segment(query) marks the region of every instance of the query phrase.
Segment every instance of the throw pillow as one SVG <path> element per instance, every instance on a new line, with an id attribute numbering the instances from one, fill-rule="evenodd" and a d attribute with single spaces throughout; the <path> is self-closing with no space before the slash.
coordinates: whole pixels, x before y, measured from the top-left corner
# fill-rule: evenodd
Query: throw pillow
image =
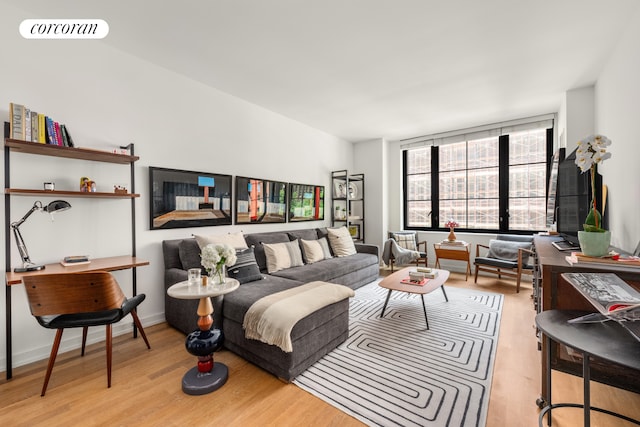
<path id="1" fill-rule="evenodd" d="M 184 270 L 188 270 L 192 268 L 201 268 L 203 272 L 207 272 L 201 264 L 200 249 L 195 239 L 184 239 L 179 243 L 178 248 L 179 257 Z"/>
<path id="2" fill-rule="evenodd" d="M 245 249 L 241 249 L 236 251 L 237 260 L 235 264 L 227 269 L 228 276 L 237 280 L 242 284 L 263 279 L 256 261 L 253 248 L 249 248 Z"/>
<path id="3" fill-rule="evenodd" d="M 309 264 L 327 259 L 332 258 L 328 243 L 326 238 L 315 240 L 306 240 L 302 239 L 300 240 L 302 244 L 304 256 L 307 264 Z"/>
<path id="4" fill-rule="evenodd" d="M 357 252 L 352 238 L 346 226 L 338 228 L 327 228 L 329 242 L 335 256 L 339 257 L 343 257 L 356 254 Z"/>
<path id="5" fill-rule="evenodd" d="M 226 244 L 235 249 L 244 249 L 248 248 L 242 232 L 231 233 L 218 235 L 193 235 L 198 243 L 201 249 L 202 248 L 209 244 Z"/>
<path id="6" fill-rule="evenodd" d="M 397 244 L 401 247 L 408 250 L 415 251 L 417 250 L 416 243 L 416 238 L 414 233 L 393 233 L 392 235 Z"/>
<path id="7" fill-rule="evenodd" d="M 269 274 L 273 273 L 280 270 L 303 265 L 302 256 L 299 245 L 297 241 L 290 241 L 290 242 L 270 244 L 263 243 L 264 251 L 266 256 L 267 266 L 267 270 Z"/>
<path id="8" fill-rule="evenodd" d="M 521 248 L 531 250 L 533 244 L 529 242 L 521 242 L 491 239 L 489 245 L 489 252 L 487 257 L 511 261 L 517 261 L 518 257 L 518 249 Z M 522 261 L 524 266 L 528 263 L 529 253 L 524 251 Z"/>

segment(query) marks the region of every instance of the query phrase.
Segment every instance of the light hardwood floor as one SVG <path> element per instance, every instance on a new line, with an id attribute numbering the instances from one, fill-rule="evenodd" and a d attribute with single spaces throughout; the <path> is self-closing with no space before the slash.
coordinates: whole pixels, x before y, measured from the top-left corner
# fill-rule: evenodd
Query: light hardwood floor
<path id="1" fill-rule="evenodd" d="M 0 426 L 110 425 L 127 426 L 202 426 L 209 425 L 232 426 L 361 426 L 360 422 L 293 385 L 284 383 L 226 350 L 216 353 L 215 360 L 226 363 L 230 371 L 229 380 L 219 391 L 203 396 L 188 396 L 181 392 L 181 376 L 195 364 L 195 359 L 184 350 L 184 335 L 164 324 L 145 328 L 153 350 L 147 350 L 142 340 L 127 335 L 114 338 L 112 387 L 107 390 L 104 343 L 90 346 L 84 358 L 79 357 L 79 350 L 59 355 L 45 398 L 39 396 L 47 361 L 41 361 L 14 369 L 14 378 L 7 382 L 3 371 L 0 381 Z M 540 358 L 533 323 L 535 313 L 531 301 L 531 288 L 524 285 L 517 295 L 514 282 L 483 278 L 474 286 L 472 278 L 465 282 L 464 275 L 453 273 L 446 285 L 504 293 L 505 299 L 488 414 L 487 427 L 527 427 L 537 425 L 538 409 L 535 403 L 540 393 Z M 640 395 L 620 390 L 593 382 L 592 404 L 640 419 Z M 554 371 L 554 402 L 581 402 L 582 379 Z M 553 416 L 553 426 L 570 427 L 582 425 L 580 409 L 557 409 Z M 633 424 L 593 412 L 592 426 L 629 426 Z"/>

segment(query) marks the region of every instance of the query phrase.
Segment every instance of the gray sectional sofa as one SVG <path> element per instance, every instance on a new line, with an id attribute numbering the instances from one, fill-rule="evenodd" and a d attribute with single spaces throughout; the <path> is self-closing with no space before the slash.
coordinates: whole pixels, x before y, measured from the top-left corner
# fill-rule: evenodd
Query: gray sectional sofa
<path id="1" fill-rule="evenodd" d="M 348 338 L 348 300 L 343 300 L 318 310 L 299 321 L 292 330 L 293 351 L 289 354 L 278 347 L 255 340 L 245 338 L 242 325 L 245 314 L 251 305 L 262 297 L 314 281 L 322 281 L 344 285 L 354 289 L 375 280 L 379 274 L 379 248 L 373 245 L 356 244 L 357 254 L 341 257 L 335 257 L 313 263 L 280 270 L 267 275 L 267 261 L 262 244 L 283 243 L 299 239 L 316 240 L 328 234 L 324 228 L 244 234 L 247 247 L 253 248 L 261 279 L 244 283 L 235 291 L 214 299 L 214 325 L 223 330 L 226 348 L 286 381 L 290 381 L 312 364 Z M 187 269 L 201 267 L 199 258 L 200 248 L 194 238 L 162 241 L 165 266 L 165 318 L 169 324 L 186 334 L 196 329 L 197 300 L 182 300 L 169 297 L 166 293 L 166 289 L 176 283 L 187 279 Z"/>

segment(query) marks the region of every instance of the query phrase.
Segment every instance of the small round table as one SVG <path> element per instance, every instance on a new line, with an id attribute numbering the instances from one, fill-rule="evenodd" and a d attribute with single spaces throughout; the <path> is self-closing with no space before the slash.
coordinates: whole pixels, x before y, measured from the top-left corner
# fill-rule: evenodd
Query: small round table
<path id="1" fill-rule="evenodd" d="M 188 281 L 179 282 L 171 286 L 167 291 L 169 296 L 179 299 L 200 299 L 197 310 L 198 317 L 198 329 L 187 336 L 185 346 L 190 353 L 198 357 L 197 367 L 192 368 L 183 376 L 182 389 L 184 393 L 192 395 L 202 395 L 216 390 L 226 383 L 228 376 L 228 367 L 220 362 L 214 364 L 213 353 L 222 347 L 224 337 L 221 330 L 213 327 L 213 319 L 211 315 L 213 311 L 211 297 L 217 297 L 236 290 L 239 286 L 239 281 L 227 277 L 224 284 L 209 284 L 205 286 L 198 284 L 190 285 Z"/>

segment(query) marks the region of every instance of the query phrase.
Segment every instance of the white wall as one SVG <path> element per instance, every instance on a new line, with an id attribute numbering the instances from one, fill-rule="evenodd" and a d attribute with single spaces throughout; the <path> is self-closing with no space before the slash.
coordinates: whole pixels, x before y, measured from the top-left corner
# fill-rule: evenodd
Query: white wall
<path id="1" fill-rule="evenodd" d="M 599 169 L 603 176 L 604 183 L 608 185 L 609 196 L 608 203 L 609 225 L 612 235 L 612 245 L 616 246 L 628 251 L 633 251 L 640 240 L 640 166 L 640 150 L 638 142 L 640 137 L 640 127 L 638 103 L 640 96 L 640 50 L 637 45 L 640 38 L 640 9 L 631 19 L 627 29 L 603 70 L 595 86 L 595 115 L 596 131 L 607 136 L 613 141 L 609 150 L 612 154 L 612 158 L 604 162 Z"/>
<path id="2" fill-rule="evenodd" d="M 565 93 L 566 108 L 565 112 L 566 116 L 566 127 L 564 130 L 565 145 L 567 149 L 566 155 L 569 155 L 577 146 L 577 142 L 583 138 L 593 134 L 595 130 L 595 114 L 594 105 L 595 89 L 593 85 L 588 87 L 578 88 L 570 90 Z"/>
<path id="3" fill-rule="evenodd" d="M 381 249 L 386 236 L 386 230 L 388 206 L 388 196 L 387 161 L 387 142 L 383 139 L 362 142 L 354 144 L 354 173 L 365 173 L 365 243 L 376 245 Z"/>
<path id="4" fill-rule="evenodd" d="M 138 268 L 138 291 L 148 296 L 139 311 L 142 322 L 147 325 L 164 320 L 162 240 L 186 237 L 193 233 L 223 233 L 239 229 L 250 232 L 329 225 L 329 202 L 324 213 L 327 221 L 281 225 L 254 225 L 149 231 L 149 200 L 148 167 L 153 166 L 273 179 L 290 182 L 324 185 L 329 190 L 331 170 L 353 169 L 353 147 L 349 143 L 116 50 L 98 41 L 55 41 L 23 40 L 18 33 L 18 25 L 28 15 L 4 5 L 0 22 L 0 36 L 3 41 L 2 78 L 0 82 L 0 117 L 7 122 L 9 102 L 21 103 L 67 124 L 77 145 L 89 148 L 108 149 L 133 142 L 140 159 L 136 164 L 136 192 L 142 196 L 136 201 L 137 247 L 139 257 L 149 260 L 151 266 Z M 45 214 L 34 214 L 21 228 L 33 261 L 45 263 L 56 262 L 68 254 L 87 254 L 94 257 L 128 254 L 130 250 L 129 201 L 68 199 L 74 208 L 58 215 L 53 225 Z M 56 181 L 56 189 L 76 189 L 81 176 L 89 176 L 97 182 L 100 190 L 110 191 L 114 184 L 128 183 L 128 168 L 91 162 L 12 154 L 12 187 L 41 188 L 43 181 Z M 14 367 L 48 356 L 53 334 L 38 325 L 29 313 L 23 286 L 12 287 Z M 18 220 L 38 198 L 13 196 L 10 221 Z M 65 333 L 62 351 L 79 345 L 78 334 Z M 115 275 L 128 294 L 131 288 L 131 272 L 119 272 Z M 0 340 L 0 369 L 6 369 L 5 342 Z M 103 340 L 103 328 L 93 328 L 91 340 Z M 12 242 L 12 267 L 20 263 Z M 4 338 L 5 318 L 2 314 L 0 322 Z M 5 304 L 3 291 L 0 304 Z M 121 324 L 120 332 L 128 328 Z M 4 245 L 1 256 L 4 261 Z"/>

